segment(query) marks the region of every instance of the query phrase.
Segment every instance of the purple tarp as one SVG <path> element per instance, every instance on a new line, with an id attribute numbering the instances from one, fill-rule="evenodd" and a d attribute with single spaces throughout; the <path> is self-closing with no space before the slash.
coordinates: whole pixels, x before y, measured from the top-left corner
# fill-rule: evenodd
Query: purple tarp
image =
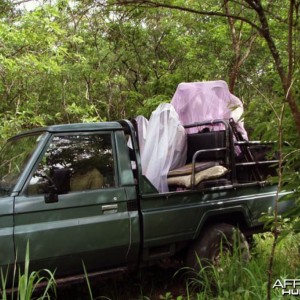
<path id="1" fill-rule="evenodd" d="M 228 119 L 233 118 L 237 125 L 238 130 L 246 141 L 248 139 L 246 130 L 244 128 L 243 121 L 240 119 L 243 113 L 243 105 L 240 99 L 230 93 L 226 82 L 221 80 L 217 81 L 198 82 L 186 83 L 181 83 L 179 84 L 171 102 L 178 114 L 183 126 L 197 122 L 208 121 L 219 119 Z M 199 128 L 189 128 L 187 133 L 194 133 L 199 131 Z M 222 129 L 219 127 L 214 129 L 217 130 Z"/>

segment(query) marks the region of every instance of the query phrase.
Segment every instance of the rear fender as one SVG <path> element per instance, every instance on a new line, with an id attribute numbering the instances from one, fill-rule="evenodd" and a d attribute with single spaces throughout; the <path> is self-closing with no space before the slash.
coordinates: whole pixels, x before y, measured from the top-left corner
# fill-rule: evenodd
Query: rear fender
<path id="1" fill-rule="evenodd" d="M 225 223 L 233 225 L 240 228 L 242 232 L 247 229 L 251 227 L 251 217 L 248 211 L 242 206 L 237 206 L 235 207 L 231 207 L 227 209 L 221 208 L 213 210 L 207 211 L 203 216 L 199 222 L 194 236 L 194 240 L 198 239 L 204 228 L 209 225 L 217 223 Z"/>

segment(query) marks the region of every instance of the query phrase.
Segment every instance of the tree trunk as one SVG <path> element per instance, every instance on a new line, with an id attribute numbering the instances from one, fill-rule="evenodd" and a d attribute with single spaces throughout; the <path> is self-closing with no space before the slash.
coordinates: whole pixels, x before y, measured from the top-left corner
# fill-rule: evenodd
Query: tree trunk
<path id="1" fill-rule="evenodd" d="M 300 113 L 299 108 L 296 102 L 292 89 L 292 78 L 293 56 L 292 42 L 293 14 L 294 0 L 290 0 L 289 25 L 289 32 L 288 49 L 289 61 L 288 68 L 288 72 L 285 71 L 278 51 L 271 34 L 266 16 L 260 0 L 245 0 L 257 13 L 262 26 L 260 31 L 267 43 L 270 51 L 275 63 L 276 68 L 280 78 L 281 82 L 285 95 L 285 100 L 288 104 L 295 122 L 297 131 L 300 137 Z"/>

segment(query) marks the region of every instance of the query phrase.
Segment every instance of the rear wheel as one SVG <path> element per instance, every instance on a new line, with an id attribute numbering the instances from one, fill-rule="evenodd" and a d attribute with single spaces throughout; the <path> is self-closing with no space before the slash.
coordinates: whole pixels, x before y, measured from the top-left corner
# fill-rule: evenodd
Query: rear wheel
<path id="1" fill-rule="evenodd" d="M 198 240 L 193 243 L 189 249 L 187 254 L 186 261 L 187 266 L 196 269 L 196 270 L 200 268 L 199 261 L 200 259 L 201 265 L 205 264 L 210 263 L 214 265 L 219 265 L 222 254 L 227 253 L 231 255 L 235 253 L 244 261 L 248 261 L 250 257 L 249 246 L 247 241 L 245 237 L 241 231 L 233 225 L 225 223 L 218 223 L 205 228 Z"/>

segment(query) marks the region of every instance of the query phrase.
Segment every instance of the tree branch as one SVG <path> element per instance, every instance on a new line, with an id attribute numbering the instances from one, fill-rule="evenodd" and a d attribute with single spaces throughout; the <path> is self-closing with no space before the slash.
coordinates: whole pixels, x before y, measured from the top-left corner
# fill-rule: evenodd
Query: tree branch
<path id="1" fill-rule="evenodd" d="M 238 20 L 244 21 L 246 23 L 250 25 L 258 31 L 258 32 L 263 33 L 262 28 L 259 27 L 259 26 L 248 19 L 237 15 L 233 15 L 220 12 L 212 11 L 204 11 L 186 7 L 175 5 L 158 2 L 149 0 L 117 0 L 116 2 L 111 5 L 128 6 L 134 6 L 139 5 L 140 7 L 153 8 L 160 8 L 158 7 L 188 12 L 200 15 L 211 16 L 216 16 L 228 18 L 232 18 Z"/>
<path id="2" fill-rule="evenodd" d="M 293 48 L 293 19 L 295 4 L 295 0 L 291 0 L 290 2 L 290 6 L 288 20 L 289 24 L 288 39 L 288 50 L 287 48 L 288 54 L 288 67 L 287 82 L 287 86 L 291 86 L 293 70 L 294 57 Z"/>
<path id="3" fill-rule="evenodd" d="M 250 25 L 254 29 L 258 31 L 260 35 L 264 38 L 268 46 L 272 56 L 286 96 L 286 100 L 290 106 L 297 129 L 298 134 L 300 135 L 300 111 L 297 103 L 290 88 L 289 80 L 292 76 L 292 67 L 285 71 L 281 58 L 270 30 L 267 15 L 266 16 L 267 11 L 263 6 L 261 0 L 244 0 L 246 4 L 248 4 L 249 8 L 255 11 L 259 20 L 260 26 L 247 18 L 236 15 L 229 14 L 216 11 L 204 11 L 183 6 L 174 5 L 152 0 L 117 0 L 111 5 L 128 6 L 138 6 L 146 8 L 167 8 L 169 9 L 187 12 L 199 15 L 212 16 L 230 18 L 242 21 Z M 294 10 L 295 8 L 297 14 L 297 5 L 295 4 L 295 0 L 290 0 L 290 7 L 293 6 L 289 13 L 292 17 L 289 15 L 288 21 L 289 27 L 294 25 L 290 23 L 293 18 Z M 289 64 L 292 60 L 292 53 L 289 53 Z M 292 29 L 290 28 L 290 39 L 291 39 Z M 293 45 L 289 44 L 290 50 Z"/>

